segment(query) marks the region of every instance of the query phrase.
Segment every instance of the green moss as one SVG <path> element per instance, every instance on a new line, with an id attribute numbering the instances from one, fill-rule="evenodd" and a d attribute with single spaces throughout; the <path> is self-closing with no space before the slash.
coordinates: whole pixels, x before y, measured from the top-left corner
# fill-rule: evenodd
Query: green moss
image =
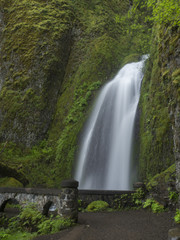
<path id="1" fill-rule="evenodd" d="M 140 60 L 141 56 L 138 54 L 130 54 L 132 55 L 128 55 L 128 56 L 124 58 L 122 65 L 124 65 L 128 63 L 135 62 L 141 61 Z"/>
<path id="2" fill-rule="evenodd" d="M 51 123 L 39 124 L 44 121 L 43 114 L 48 115 L 48 111 L 52 115 L 57 96 L 57 93 L 64 75 L 69 49 L 68 43 L 69 41 L 68 36 L 71 28 L 72 14 L 72 9 L 68 1 L 56 0 L 48 4 L 43 1 L 35 0 L 30 2 L 26 0 L 21 1 L 17 1 L 1 2 L 1 6 L 4 10 L 3 19 L 5 27 L 2 36 L 3 40 L 1 49 L 3 57 L 0 61 L 5 80 L 0 96 L 0 106 L 3 116 L 3 123 L 0 128 L 1 136 L 3 139 L 6 131 L 6 139 L 11 137 L 11 140 L 16 141 L 24 142 L 22 131 L 27 135 L 46 132 L 45 125 Z M 32 145 L 32 139 L 25 145 Z M 51 121 L 51 116 L 48 116 L 46 121 Z M 37 135 L 35 142 L 38 142 L 37 138 L 41 137 Z M 50 83 L 53 78 L 53 84 Z M 28 139 L 28 136 L 24 138 Z"/>
<path id="3" fill-rule="evenodd" d="M 180 68 L 176 69 L 172 74 L 172 76 L 173 84 L 176 86 L 174 87 L 179 87 L 180 85 Z"/>
<path id="4" fill-rule="evenodd" d="M 84 116 L 83 112 L 85 112 L 87 108 L 89 102 L 93 94 L 93 92 L 102 84 L 99 82 L 95 82 L 90 85 L 89 86 L 86 82 L 81 87 L 76 89 L 74 96 L 74 103 L 71 108 L 64 122 L 65 126 L 65 127 L 60 138 L 59 139 L 57 147 L 56 158 L 56 175 L 58 176 L 58 180 L 57 183 L 64 179 L 62 178 L 67 178 L 71 176 L 72 169 L 74 161 L 74 157 L 77 149 L 77 138 L 80 131 L 84 122 Z"/>
<path id="5" fill-rule="evenodd" d="M 89 212 L 97 212 L 106 210 L 109 206 L 109 204 L 107 202 L 103 201 L 93 201 L 95 202 L 91 202 L 87 207 L 86 210 Z"/>
<path id="6" fill-rule="evenodd" d="M 162 188 L 162 185 L 166 185 L 166 187 L 168 186 L 171 181 L 173 183 L 175 181 L 175 177 L 176 173 L 175 164 L 173 164 L 173 165 L 169 167 L 169 168 L 162 172 L 156 175 L 147 183 L 146 187 L 148 191 L 152 191 L 153 189 Z M 166 188 L 165 190 L 167 190 Z"/>
<path id="7" fill-rule="evenodd" d="M 19 181 L 14 178 L 10 177 L 12 178 L 5 177 L 7 178 L 0 178 L 0 187 L 23 187 L 23 184 L 19 182 Z"/>
<path id="8" fill-rule="evenodd" d="M 175 158 L 173 152 L 173 134 L 172 129 L 173 121 L 172 114 L 174 107 L 178 101 L 178 84 L 179 70 L 172 60 L 167 58 L 172 54 L 175 55 L 176 47 L 173 47 L 173 53 L 168 47 L 172 38 L 177 40 L 178 30 L 173 32 L 171 27 L 166 29 L 165 27 L 161 26 L 160 28 L 156 28 L 154 32 L 155 36 L 154 44 L 151 50 L 151 56 L 147 64 L 142 85 L 140 102 L 141 112 L 140 135 L 140 175 L 142 179 L 150 178 L 166 169 L 169 166 L 174 163 Z M 175 41 L 173 46 L 176 46 Z M 157 42 L 157 36 L 159 37 Z"/>

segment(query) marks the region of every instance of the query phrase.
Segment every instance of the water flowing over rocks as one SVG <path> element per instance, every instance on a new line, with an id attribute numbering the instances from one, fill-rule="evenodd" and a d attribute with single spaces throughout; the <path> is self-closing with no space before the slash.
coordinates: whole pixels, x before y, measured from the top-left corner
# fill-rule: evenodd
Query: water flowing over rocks
<path id="1" fill-rule="evenodd" d="M 143 77 L 142 69 L 147 55 L 141 62 L 133 63 L 125 65 L 119 72 L 116 77 L 103 88 L 100 94 L 92 114 L 89 120 L 88 125 L 85 131 L 80 153 L 78 165 L 76 171 L 75 177 L 80 183 L 80 189 L 108 189 L 129 190 L 132 188 L 132 184 L 135 179 L 134 172 L 131 166 L 133 133 L 135 117 L 140 94 L 141 81 Z"/>

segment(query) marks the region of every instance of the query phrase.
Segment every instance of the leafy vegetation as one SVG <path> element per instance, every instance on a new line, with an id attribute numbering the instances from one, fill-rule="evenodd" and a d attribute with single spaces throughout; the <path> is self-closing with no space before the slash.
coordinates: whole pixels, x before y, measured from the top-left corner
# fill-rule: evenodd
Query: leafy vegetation
<path id="1" fill-rule="evenodd" d="M 161 188 L 163 186 L 161 185 L 166 185 L 166 187 L 167 189 L 169 184 L 170 186 L 170 184 L 175 182 L 176 175 L 175 168 L 175 164 L 173 164 L 173 165 L 169 167 L 169 168 L 164 171 L 161 171 L 163 172 L 157 174 L 153 177 L 151 178 L 149 182 L 147 182 L 146 187 L 148 191 L 152 191 L 156 189 L 157 191 L 157 188 Z"/>
<path id="2" fill-rule="evenodd" d="M 14 232 L 13 235 L 9 229 L 4 230 L 6 229 L 4 229 L 0 228 L 0 239 L 5 240 L 29 240 L 34 238 L 37 234 L 36 233 L 30 234 L 32 233 L 22 232 Z"/>
<path id="3" fill-rule="evenodd" d="M 176 213 L 174 217 L 175 222 L 179 224 L 180 222 L 180 210 L 178 209 L 176 209 Z"/>
<path id="4" fill-rule="evenodd" d="M 142 86 L 140 105 L 141 109 L 140 138 L 140 174 L 143 179 L 151 179 L 155 175 L 166 169 L 174 163 L 173 142 L 173 134 L 172 130 L 173 120 L 171 117 L 170 113 L 174 108 L 178 100 L 178 94 L 172 85 L 172 73 L 177 70 L 177 65 L 169 61 L 169 67 L 164 59 L 169 57 L 170 52 L 175 55 L 177 43 L 178 30 L 172 30 L 172 27 L 168 27 L 162 26 L 161 29 L 155 27 L 154 34 L 154 44 L 151 50 L 151 56 L 149 60 L 145 71 L 145 75 Z M 166 50 L 166 46 L 171 46 L 171 49 Z"/>
<path id="5" fill-rule="evenodd" d="M 53 216 L 50 217 L 50 218 L 44 221 L 38 225 L 38 233 L 42 235 L 44 234 L 48 234 L 50 233 L 52 234 L 69 227 L 73 225 L 73 221 L 72 221 L 69 219 L 63 219 L 62 217 L 58 216 L 57 215 L 54 219 Z"/>
<path id="6" fill-rule="evenodd" d="M 15 179 L 16 178 L 9 177 L 11 178 L 6 177 L 4 178 L 0 178 L 0 187 L 23 187 L 22 183 Z"/>
<path id="7" fill-rule="evenodd" d="M 174 191 L 170 191 L 169 194 L 169 199 L 172 201 L 177 203 L 178 202 L 179 194 L 178 193 Z"/>
<path id="8" fill-rule="evenodd" d="M 122 194 L 120 197 L 115 199 L 114 202 L 114 208 L 118 210 L 126 209 L 129 208 L 129 204 L 128 204 L 130 200 L 130 196 L 129 198 L 128 194 Z"/>
<path id="9" fill-rule="evenodd" d="M 180 26 L 180 13 L 179 2 L 175 0 L 163 0 L 159 1 L 155 0 L 148 0 L 148 7 L 151 8 L 152 8 L 152 15 L 151 19 L 156 23 L 161 24 L 166 24 L 174 26 Z"/>
<path id="10" fill-rule="evenodd" d="M 132 200 L 133 204 L 136 204 L 134 205 L 139 207 L 142 206 L 142 201 L 143 201 L 145 197 L 145 193 L 142 188 L 138 188 L 140 189 L 137 189 L 135 193 L 132 194 Z"/>
<path id="11" fill-rule="evenodd" d="M 143 204 L 143 208 L 149 208 L 151 209 L 153 213 L 159 213 L 164 211 L 164 206 L 158 203 L 158 202 L 151 198 L 148 198 Z"/>
<path id="12" fill-rule="evenodd" d="M 22 208 L 20 214 L 16 217 L 11 218 L 9 221 L 8 228 L 5 229 L 3 228 L 0 229 L 0 233 L 1 239 L 6 240 L 16 239 L 18 240 L 25 239 L 30 239 L 38 235 L 39 234 L 41 235 L 46 234 L 55 233 L 63 229 L 71 226 L 74 224 L 72 220 L 68 219 L 65 219 L 59 216 L 53 217 L 55 216 L 51 216 L 48 218 L 41 214 L 37 209 L 35 204 L 29 204 Z M 1 216 L 0 221 L 2 218 L 2 227 L 5 222 L 7 225 L 7 220 L 2 217 Z"/>
<path id="13" fill-rule="evenodd" d="M 109 206 L 110 205 L 106 202 L 104 201 L 100 201 L 100 200 L 98 201 L 94 201 L 89 204 L 86 209 L 88 212 L 97 212 L 107 210 L 107 209 Z"/>
<path id="14" fill-rule="evenodd" d="M 91 202 L 85 210 L 86 211 L 90 212 L 107 211 L 113 211 L 131 210 L 135 210 L 142 209 L 142 208 L 151 210 L 154 213 L 158 213 L 162 212 L 166 210 L 164 206 L 154 199 L 155 198 L 149 197 L 147 198 L 145 193 L 143 189 L 141 188 L 138 189 L 134 192 L 136 193 L 128 194 L 122 194 L 120 197 L 116 198 L 115 199 L 113 203 L 113 209 L 109 208 L 109 204 L 107 202 L 101 201 L 95 201 Z M 175 193 L 171 192 L 170 195 L 172 199 L 176 198 L 176 197 Z M 81 206 L 83 205 L 83 201 L 81 201 Z M 82 208 L 80 208 L 80 211 L 82 211 Z"/>

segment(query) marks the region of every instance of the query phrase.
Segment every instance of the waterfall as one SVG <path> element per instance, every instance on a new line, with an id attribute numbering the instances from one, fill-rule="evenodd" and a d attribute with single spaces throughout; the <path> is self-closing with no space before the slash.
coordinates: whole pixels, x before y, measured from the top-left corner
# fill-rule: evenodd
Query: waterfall
<path id="1" fill-rule="evenodd" d="M 131 168 L 132 142 L 135 119 L 140 93 L 141 82 L 143 77 L 142 69 L 147 56 L 144 56 L 140 62 L 131 63 L 124 66 L 118 73 L 113 80 L 106 84 L 101 91 L 98 98 L 93 111 L 90 117 L 84 132 L 76 169 L 74 178 L 79 181 L 80 184 L 79 189 L 115 190 L 131 190 L 131 179 L 133 174 Z"/>

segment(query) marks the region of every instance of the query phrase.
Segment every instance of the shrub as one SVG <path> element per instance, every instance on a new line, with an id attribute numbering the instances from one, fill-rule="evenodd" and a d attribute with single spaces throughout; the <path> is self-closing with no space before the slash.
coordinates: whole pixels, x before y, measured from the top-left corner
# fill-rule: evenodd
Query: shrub
<path id="1" fill-rule="evenodd" d="M 176 202 L 177 203 L 178 202 L 179 194 L 178 193 L 174 191 L 170 191 L 169 194 L 169 200 L 173 201 L 171 202 Z"/>
<path id="2" fill-rule="evenodd" d="M 142 205 L 142 200 L 144 199 L 145 195 L 144 190 L 143 192 L 142 188 L 138 188 L 135 193 L 132 194 L 131 197 L 132 195 L 132 200 L 133 204 L 134 204 L 139 207 L 140 206 Z"/>
<path id="3" fill-rule="evenodd" d="M 55 233 L 61 230 L 71 226 L 73 225 L 73 221 L 72 220 L 63 218 L 64 217 L 56 216 L 53 220 L 53 216 L 52 216 L 48 219 L 47 219 L 39 224 L 38 227 L 38 233 L 40 234 L 44 234 Z"/>
<path id="4" fill-rule="evenodd" d="M 103 201 L 94 201 L 92 202 L 87 206 L 86 210 L 90 212 L 94 212 L 103 211 L 109 207 L 109 204 L 107 202 Z"/>
<path id="5" fill-rule="evenodd" d="M 50 218 L 48 218 L 44 216 L 37 210 L 36 205 L 31 203 L 27 205 L 23 208 L 18 216 L 10 219 L 8 229 L 4 230 L 4 228 L 0 229 L 0 239 L 7 240 L 14 240 L 29 239 L 38 234 L 44 234 L 55 233 L 61 230 L 71 226 L 73 225 L 73 221 L 70 219 L 66 219 L 59 216 L 53 217 L 55 216 L 51 215 Z M 12 235 L 15 238 L 11 238 Z"/>
<path id="6" fill-rule="evenodd" d="M 122 194 L 120 197 L 115 199 L 114 202 L 114 206 L 115 208 L 120 210 L 124 209 L 128 209 L 129 208 L 130 196 L 127 194 Z"/>
<path id="7" fill-rule="evenodd" d="M 31 204 L 26 205 L 22 210 L 18 216 L 19 224 L 20 228 L 29 232 L 36 231 L 37 229 L 37 225 L 45 220 L 45 216 L 42 215 L 37 209 L 36 205 L 31 203 Z"/>
<path id="8" fill-rule="evenodd" d="M 146 200 L 143 205 L 143 208 L 149 208 L 151 209 L 153 213 L 157 213 L 165 211 L 164 210 L 164 206 L 162 205 L 152 198 L 150 198 Z"/>
<path id="9" fill-rule="evenodd" d="M 1 228 L 0 231 L 0 239 L 3 240 L 28 240 L 32 239 L 38 235 L 36 233 L 30 234 L 32 233 L 22 232 L 17 231 L 12 233 L 12 232 L 8 230 L 10 229 L 5 229 Z"/>
<path id="10" fill-rule="evenodd" d="M 180 209 L 176 209 L 176 215 L 174 217 L 175 222 L 179 224 L 180 222 Z"/>

